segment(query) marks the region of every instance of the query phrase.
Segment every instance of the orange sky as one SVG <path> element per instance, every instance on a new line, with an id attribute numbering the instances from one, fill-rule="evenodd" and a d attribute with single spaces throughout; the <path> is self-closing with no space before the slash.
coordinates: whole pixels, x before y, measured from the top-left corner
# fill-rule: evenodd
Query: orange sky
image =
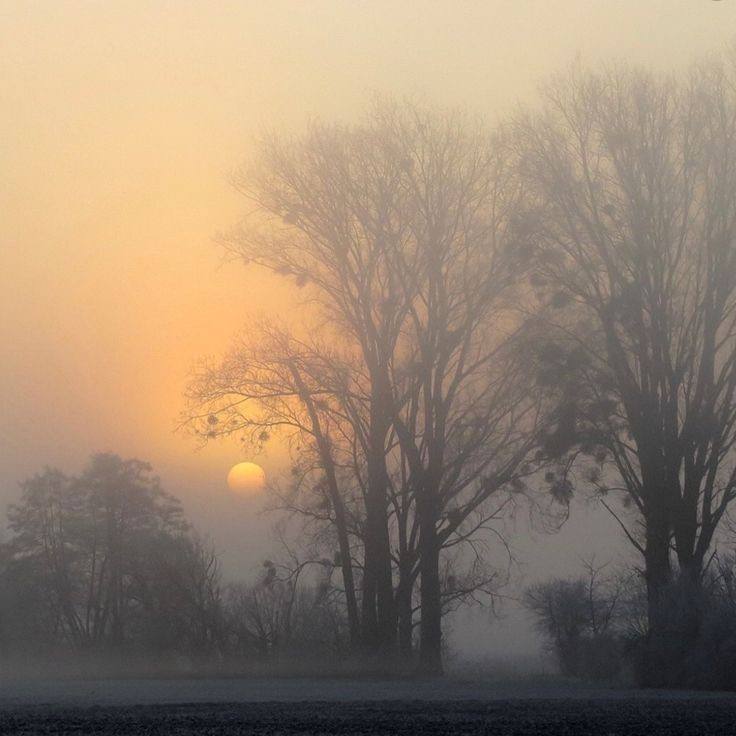
<path id="1" fill-rule="evenodd" d="M 223 480 L 231 463 L 242 458 L 234 445 L 220 445 L 195 454 L 191 440 L 172 433 L 187 372 L 198 357 L 221 353 L 246 317 L 261 310 L 288 315 L 285 287 L 223 259 L 211 237 L 237 220 L 240 203 L 227 184 L 227 172 L 247 156 L 251 135 L 264 125 L 297 128 L 311 116 L 354 117 L 370 90 L 423 95 L 440 103 L 465 104 L 492 117 L 533 96 L 536 83 L 580 54 L 588 62 L 619 57 L 667 67 L 722 46 L 736 34 L 736 3 L 701 0 L 520 0 L 472 2 L 246 1 L 231 2 L 174 0 L 36 1 L 0 0 L 0 346 L 0 506 L 17 496 L 17 482 L 48 462 L 74 473 L 91 451 L 109 450 L 150 460 L 203 526 L 240 554 L 251 554 L 263 540 L 256 534 L 244 541 L 235 499 L 228 497 Z M 278 461 L 270 456 L 258 459 L 273 473 Z"/>

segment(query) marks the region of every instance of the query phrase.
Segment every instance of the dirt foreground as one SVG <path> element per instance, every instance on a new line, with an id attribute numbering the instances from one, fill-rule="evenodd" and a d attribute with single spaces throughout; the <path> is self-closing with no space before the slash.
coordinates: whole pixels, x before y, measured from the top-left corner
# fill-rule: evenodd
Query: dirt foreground
<path id="1" fill-rule="evenodd" d="M 159 734 L 184 735 L 279 734 L 285 736 L 315 734 L 383 735 L 388 734 L 496 734 L 506 736 L 591 734 L 597 736 L 689 736 L 736 733 L 736 697 L 727 694 L 656 691 L 609 690 L 534 683 L 502 685 L 455 681 L 376 681 L 207 679 L 203 680 L 141 680 L 61 681 L 43 680 L 0 683 L 0 734 L 15 734 Z"/>

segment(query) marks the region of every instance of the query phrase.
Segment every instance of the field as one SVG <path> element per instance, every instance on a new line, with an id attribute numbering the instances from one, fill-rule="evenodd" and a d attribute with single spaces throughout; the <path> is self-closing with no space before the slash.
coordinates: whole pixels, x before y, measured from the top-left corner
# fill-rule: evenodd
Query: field
<path id="1" fill-rule="evenodd" d="M 724 694 L 653 692 L 575 688 L 557 685 L 489 685 L 454 681 L 443 682 L 298 680 L 189 680 L 32 681 L 0 683 L 0 734 L 160 734 L 183 735 L 277 734 L 284 736 L 315 734 L 496 734 L 505 736 L 590 734 L 597 736 L 659 736 L 730 734 L 736 733 L 736 698 Z"/>

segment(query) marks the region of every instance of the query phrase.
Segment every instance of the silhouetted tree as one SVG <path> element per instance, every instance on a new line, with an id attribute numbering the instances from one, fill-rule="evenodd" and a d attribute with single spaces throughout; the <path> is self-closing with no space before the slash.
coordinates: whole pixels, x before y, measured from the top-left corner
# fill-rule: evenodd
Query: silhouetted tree
<path id="1" fill-rule="evenodd" d="M 84 619 L 80 616 L 79 601 L 84 597 L 84 553 L 80 537 L 84 526 L 84 498 L 74 481 L 55 469 L 47 469 L 22 484 L 23 497 L 21 505 L 10 507 L 8 514 L 9 526 L 14 535 L 8 546 L 7 574 L 28 589 L 22 597 L 27 600 L 33 588 L 45 598 L 39 609 L 49 611 L 47 622 L 51 633 L 60 630 L 78 647 L 86 640 Z"/>
<path id="2" fill-rule="evenodd" d="M 604 470 L 590 480 L 604 493 L 618 488 L 638 514 L 641 530 L 630 528 L 627 519 L 606 502 L 645 561 L 651 636 L 656 637 L 663 608 L 661 599 L 672 578 L 671 543 L 680 573 L 698 584 L 717 528 L 736 492 L 734 445 L 736 438 L 736 172 L 736 90 L 732 65 L 708 64 L 679 79 L 619 68 L 597 73 L 572 72 L 547 87 L 541 112 L 516 118 L 520 164 L 530 198 L 528 223 L 535 235 L 537 271 L 533 283 L 549 302 L 546 328 L 551 339 L 546 370 L 563 388 L 557 431 L 548 437 L 548 452 L 561 457 L 570 447 L 601 455 L 617 472 L 620 482 L 609 483 Z"/>
<path id="3" fill-rule="evenodd" d="M 9 509 L 9 527 L 13 535 L 3 549 L 2 588 L 20 614 L 11 621 L 17 637 L 27 643 L 36 637 L 50 646 L 65 643 L 77 650 L 177 650 L 193 654 L 214 650 L 219 639 L 219 578 L 215 554 L 191 534 L 178 501 L 163 491 L 149 464 L 108 454 L 94 455 L 82 474 L 73 479 L 52 468 L 24 482 L 21 502 Z"/>
<path id="4" fill-rule="evenodd" d="M 520 191 L 503 139 L 490 137 L 483 125 L 461 114 L 412 109 L 395 111 L 390 119 L 395 136 L 405 145 L 409 159 L 407 182 L 409 188 L 408 219 L 412 239 L 410 248 L 397 248 L 390 253 L 395 273 L 406 292 L 407 315 L 402 345 L 406 358 L 394 364 L 392 376 L 397 400 L 393 424 L 409 469 L 408 482 L 415 497 L 419 532 L 418 550 L 421 581 L 421 619 L 420 652 L 422 668 L 429 673 L 441 672 L 441 622 L 442 616 L 441 549 L 471 540 L 510 503 L 502 491 L 511 487 L 535 442 L 536 421 L 541 407 L 520 367 L 521 346 L 515 340 L 523 325 L 517 310 L 522 294 L 516 288 L 527 264 L 523 236 L 515 222 Z"/>
<path id="5" fill-rule="evenodd" d="M 225 609 L 229 632 L 235 651 L 242 656 L 254 656 L 257 661 L 295 665 L 298 659 L 306 663 L 309 658 L 322 658 L 312 664 L 317 671 L 334 657 L 347 655 L 347 638 L 345 610 L 336 600 L 337 591 L 331 584 L 329 575 L 319 575 L 307 582 L 300 578 L 311 563 L 301 563 L 294 566 L 279 564 L 266 559 L 261 577 L 254 585 L 232 584 L 226 588 Z"/>
<path id="6" fill-rule="evenodd" d="M 604 576 L 603 572 L 606 566 L 595 566 L 592 561 L 586 564 L 586 576 L 572 579 L 555 579 L 535 584 L 526 589 L 522 603 L 533 614 L 538 631 L 544 636 L 557 659 L 561 670 L 566 675 L 610 678 L 616 674 L 621 665 L 622 655 L 619 635 L 624 609 L 622 601 L 623 581 L 617 577 Z"/>
<path id="7" fill-rule="evenodd" d="M 105 639 L 116 645 L 123 644 L 127 610 L 130 604 L 130 585 L 135 568 L 141 565 L 141 555 L 156 554 L 156 544 L 160 539 L 184 533 L 187 527 L 179 502 L 163 491 L 149 464 L 136 460 L 123 460 L 113 454 L 94 455 L 89 465 L 74 484 L 85 500 L 84 515 L 83 549 L 87 566 L 86 595 L 83 623 L 86 638 L 92 643 Z"/>
<path id="8" fill-rule="evenodd" d="M 392 267 L 388 254 L 398 248 L 411 249 L 411 235 L 408 225 L 410 187 L 407 176 L 411 162 L 411 142 L 397 136 L 386 108 L 379 104 L 361 124 L 350 127 L 315 123 L 300 138 L 263 138 L 257 160 L 235 178 L 236 187 L 257 207 L 257 212 L 224 242 L 243 258 L 294 279 L 322 305 L 324 317 L 333 320 L 360 356 L 368 378 L 368 418 L 364 454 L 367 472 L 365 499 L 365 556 L 362 580 L 362 623 L 364 641 L 370 649 L 393 651 L 396 639 L 396 612 L 394 603 L 388 521 L 386 449 L 394 409 L 390 373 L 405 316 L 407 296 Z"/>

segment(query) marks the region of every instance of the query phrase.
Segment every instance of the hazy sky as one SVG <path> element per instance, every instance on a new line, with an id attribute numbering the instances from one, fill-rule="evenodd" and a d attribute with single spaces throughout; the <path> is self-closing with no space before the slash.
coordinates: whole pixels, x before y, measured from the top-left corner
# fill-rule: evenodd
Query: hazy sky
<path id="1" fill-rule="evenodd" d="M 0 507 L 17 496 L 17 482 L 48 463 L 74 473 L 92 451 L 109 450 L 150 460 L 204 531 L 213 534 L 232 570 L 239 560 L 246 566 L 265 549 L 268 525 L 254 515 L 257 505 L 230 498 L 223 482 L 230 464 L 243 458 L 234 444 L 196 451 L 190 439 L 173 433 L 186 375 L 198 357 L 221 353 L 248 316 L 262 311 L 289 314 L 282 286 L 223 258 L 211 238 L 238 220 L 240 203 L 227 184 L 227 172 L 247 156 L 252 135 L 264 126 L 297 128 L 312 116 L 354 118 L 371 91 L 421 95 L 436 102 L 463 105 L 496 118 L 520 101 L 534 100 L 536 84 L 580 55 L 586 63 L 621 58 L 660 67 L 679 66 L 736 38 L 736 1 L 682 0 L 486 0 L 482 2 L 314 2 L 252 2 L 0 0 Z M 560 536 L 541 540 L 524 554 L 533 570 L 541 559 L 561 569 L 614 530 L 606 520 L 587 513 Z M 277 457 L 256 458 L 272 473 L 278 472 Z"/>

